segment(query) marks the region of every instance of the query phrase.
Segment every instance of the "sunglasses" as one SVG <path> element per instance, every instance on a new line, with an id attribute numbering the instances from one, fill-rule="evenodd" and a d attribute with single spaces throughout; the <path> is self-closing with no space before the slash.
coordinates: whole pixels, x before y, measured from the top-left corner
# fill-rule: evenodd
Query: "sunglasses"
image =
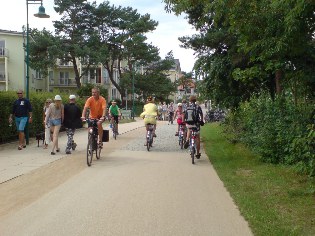
<path id="1" fill-rule="evenodd" d="M 50 104 L 52 102 L 46 102 L 46 104 Z"/>
<path id="2" fill-rule="evenodd" d="M 19 94 L 23 94 L 21 93 L 16 93 Z"/>

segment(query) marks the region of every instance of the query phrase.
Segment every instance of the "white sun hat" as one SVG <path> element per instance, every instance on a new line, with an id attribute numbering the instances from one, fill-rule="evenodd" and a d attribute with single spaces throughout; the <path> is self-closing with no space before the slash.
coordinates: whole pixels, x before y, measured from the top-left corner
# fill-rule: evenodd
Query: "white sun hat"
<path id="1" fill-rule="evenodd" d="M 62 99 L 60 95 L 55 95 L 55 96 L 54 100 L 59 101 L 63 100 Z"/>
<path id="2" fill-rule="evenodd" d="M 72 95 L 69 96 L 69 99 L 76 99 L 76 96 L 72 94 Z"/>

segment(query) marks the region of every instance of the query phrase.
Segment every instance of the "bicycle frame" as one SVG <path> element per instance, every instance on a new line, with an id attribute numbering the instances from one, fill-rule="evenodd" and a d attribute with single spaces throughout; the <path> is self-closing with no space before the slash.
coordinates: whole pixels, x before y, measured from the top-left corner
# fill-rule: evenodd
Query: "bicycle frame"
<path id="1" fill-rule="evenodd" d="M 196 144 L 196 135 L 197 131 L 196 128 L 190 128 L 190 132 L 191 132 L 189 143 L 190 143 L 190 153 L 192 160 L 192 164 L 194 164 L 194 160 L 197 149 Z"/>
<path id="2" fill-rule="evenodd" d="M 146 137 L 147 143 L 147 149 L 149 152 L 150 147 L 152 147 L 153 139 L 153 135 L 154 125 L 152 124 L 148 124 L 146 125 L 147 127 L 147 133 Z"/>
<path id="3" fill-rule="evenodd" d="M 179 145 L 181 146 L 181 149 L 183 149 L 183 145 L 185 140 L 184 141 L 185 135 L 184 136 L 185 132 L 185 125 L 181 125 L 183 124 L 179 125 L 179 129 L 178 136 Z"/>
<path id="4" fill-rule="evenodd" d="M 97 160 L 98 158 L 99 160 L 100 156 L 101 148 L 98 147 L 98 126 L 97 124 L 98 120 L 96 119 L 89 119 L 87 120 L 88 124 L 88 136 L 87 155 L 87 165 L 90 166 L 91 166 L 92 161 L 93 157 L 93 152 L 95 152 Z"/>

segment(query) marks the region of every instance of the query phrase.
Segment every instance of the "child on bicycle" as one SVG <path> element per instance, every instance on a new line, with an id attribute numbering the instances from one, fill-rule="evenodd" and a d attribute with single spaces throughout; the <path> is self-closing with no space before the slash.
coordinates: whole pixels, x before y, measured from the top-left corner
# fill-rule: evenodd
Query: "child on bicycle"
<path id="1" fill-rule="evenodd" d="M 111 106 L 109 108 L 109 114 L 111 118 L 111 124 L 113 125 L 114 120 L 116 123 L 116 129 L 117 135 L 119 134 L 118 131 L 118 125 L 119 117 L 121 117 L 121 112 L 119 107 L 118 106 L 116 101 L 114 99 L 111 103 Z"/>
<path id="2" fill-rule="evenodd" d="M 178 132 L 179 132 L 180 125 L 185 125 L 184 120 L 184 114 L 183 110 L 182 103 L 178 103 L 177 106 L 177 108 L 174 114 L 174 116 L 173 120 L 175 120 L 177 118 L 178 129 L 175 135 L 176 136 L 178 136 Z"/>

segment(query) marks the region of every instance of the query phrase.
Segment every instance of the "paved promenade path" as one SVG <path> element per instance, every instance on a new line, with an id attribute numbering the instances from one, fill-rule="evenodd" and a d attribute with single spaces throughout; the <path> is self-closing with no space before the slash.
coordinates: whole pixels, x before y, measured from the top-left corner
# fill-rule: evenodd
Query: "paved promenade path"
<path id="1" fill-rule="evenodd" d="M 79 147 L 70 155 L 66 155 L 64 150 L 66 139 L 64 134 L 60 136 L 61 151 L 54 156 L 50 156 L 50 149 L 45 150 L 32 141 L 26 149 L 18 151 L 15 144 L 0 145 L 0 236 L 29 235 L 94 235 L 173 235 L 216 235 L 221 236 L 252 235 L 247 223 L 240 214 L 236 206 L 217 175 L 203 150 L 201 160 L 196 160 L 196 164 L 192 166 L 188 150 L 181 150 L 175 137 L 176 125 L 169 125 L 165 122 L 158 122 L 157 135 L 152 149 L 149 153 L 144 145 L 145 130 L 141 119 L 134 122 L 120 125 L 120 134 L 116 140 L 111 139 L 104 145 L 101 160 L 93 160 L 92 167 L 87 167 L 85 154 L 87 134 L 84 129 L 77 132 L 74 137 Z"/>

